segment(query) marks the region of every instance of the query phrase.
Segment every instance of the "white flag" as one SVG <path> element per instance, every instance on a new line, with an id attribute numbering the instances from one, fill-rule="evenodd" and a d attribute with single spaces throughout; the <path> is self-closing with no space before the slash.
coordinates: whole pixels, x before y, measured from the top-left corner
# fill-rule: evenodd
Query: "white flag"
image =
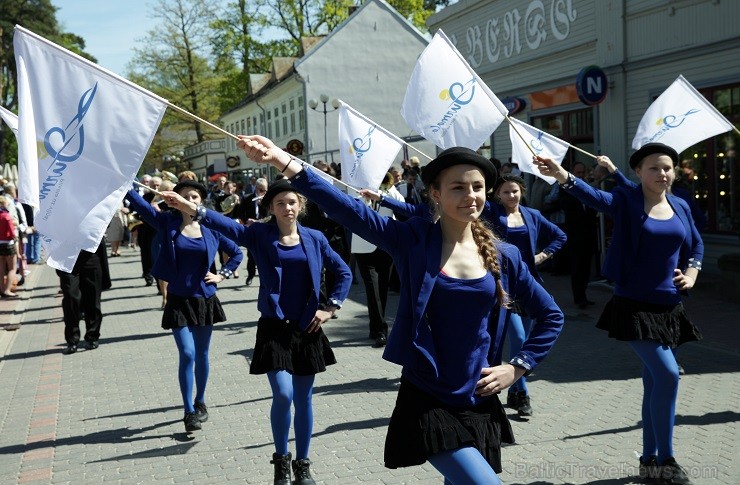
<path id="1" fill-rule="evenodd" d="M 651 104 L 641 120 L 632 143 L 632 148 L 636 150 L 650 142 L 659 142 L 671 147 L 680 153 L 687 148 L 701 141 L 716 135 L 733 129 L 733 125 L 680 74 L 677 79 Z"/>
<path id="2" fill-rule="evenodd" d="M 16 25 L 14 36 L 14 45 L 18 74 L 19 114 L 19 199 L 38 210 L 35 221 L 43 245 L 52 255 L 55 248 L 65 247 L 68 254 L 75 248 L 88 249 L 97 247 L 127 187 L 131 184 L 146 154 L 168 103 L 154 94 Z M 50 266 L 71 272 L 70 258 L 63 258 L 65 264 L 51 258 Z"/>
<path id="3" fill-rule="evenodd" d="M 442 149 L 458 146 L 462 146 L 476 150 L 486 141 L 508 114 L 508 110 L 467 63 L 445 35 L 442 30 L 438 30 L 434 37 L 419 58 L 410 79 L 400 112 L 408 126 Z"/>
<path id="4" fill-rule="evenodd" d="M 558 138 L 510 116 L 510 138 L 512 146 L 512 162 L 516 163 L 522 172 L 530 173 L 546 181 L 551 185 L 557 180 L 553 177 L 542 175 L 532 159 L 533 153 L 539 156 L 552 159 L 560 166 L 570 145 Z"/>
<path id="5" fill-rule="evenodd" d="M 345 103 L 340 101 L 339 116 L 339 140 L 340 158 L 342 169 L 342 180 L 352 187 L 377 191 L 391 165 L 403 146 L 402 140 L 367 118 Z"/>
<path id="6" fill-rule="evenodd" d="M 0 117 L 4 121 L 14 134 L 17 138 L 18 126 L 18 117 L 13 113 L 0 105 Z"/>

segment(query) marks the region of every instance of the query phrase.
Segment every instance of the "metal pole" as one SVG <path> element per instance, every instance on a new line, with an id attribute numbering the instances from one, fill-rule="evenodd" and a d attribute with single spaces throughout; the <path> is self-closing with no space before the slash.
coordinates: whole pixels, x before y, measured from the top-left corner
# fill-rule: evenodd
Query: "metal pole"
<path id="1" fill-rule="evenodd" d="M 325 141 L 325 153 L 324 157 L 328 164 L 328 146 L 327 125 L 327 111 L 326 102 L 323 102 L 324 123 Z"/>

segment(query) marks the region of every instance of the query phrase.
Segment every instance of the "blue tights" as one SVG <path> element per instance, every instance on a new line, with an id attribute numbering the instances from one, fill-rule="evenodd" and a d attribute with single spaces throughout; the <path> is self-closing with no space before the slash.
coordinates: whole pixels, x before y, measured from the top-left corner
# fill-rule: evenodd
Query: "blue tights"
<path id="1" fill-rule="evenodd" d="M 482 484 L 498 485 L 502 484 L 495 472 L 477 449 L 470 447 L 464 447 L 454 450 L 441 452 L 428 457 L 428 461 L 445 477 L 445 485 L 471 485 Z"/>
<path id="2" fill-rule="evenodd" d="M 529 332 L 532 320 L 527 317 L 522 318 L 518 313 L 510 312 L 508 320 L 508 329 L 507 334 L 510 346 L 510 358 L 512 358 L 521 350 Z M 510 387 L 510 392 L 517 391 L 523 391 L 528 395 L 528 389 L 526 383 L 526 377 L 523 376 Z"/>
<path id="3" fill-rule="evenodd" d="M 644 392 L 642 406 L 643 436 L 643 456 L 646 457 L 657 454 L 659 464 L 663 463 L 666 458 L 673 456 L 673 430 L 675 422 L 675 410 L 677 398 L 679 379 L 678 367 L 673 349 L 654 341 L 644 340 L 642 341 L 631 341 L 630 345 L 644 364 L 643 371 L 643 382 Z"/>
<path id="4" fill-rule="evenodd" d="M 195 398 L 195 402 L 205 402 L 204 398 L 209 372 L 209 349 L 212 332 L 212 326 L 190 326 L 173 328 L 172 330 L 179 352 L 179 363 L 178 376 L 185 412 L 190 413 L 195 412 L 192 398 L 194 378 L 197 390 Z"/>
<path id="5" fill-rule="evenodd" d="M 315 375 L 296 376 L 284 370 L 267 372 L 267 374 L 273 395 L 271 410 L 271 424 L 276 453 L 283 455 L 288 454 L 288 442 L 291 419 L 291 402 L 295 409 L 294 426 L 296 446 L 296 459 L 307 459 L 308 455 L 313 426 L 312 393 Z"/>

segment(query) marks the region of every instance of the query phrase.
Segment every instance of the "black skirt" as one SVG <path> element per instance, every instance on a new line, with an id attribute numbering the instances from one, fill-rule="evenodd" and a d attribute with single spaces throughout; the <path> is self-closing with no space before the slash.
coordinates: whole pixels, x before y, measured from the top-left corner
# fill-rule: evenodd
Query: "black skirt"
<path id="1" fill-rule="evenodd" d="M 673 348 L 687 342 L 697 341 L 702 338 L 701 332 L 690 320 L 681 302 L 675 305 L 663 305 L 637 301 L 615 295 L 606 305 L 595 327 L 608 331 L 609 337 L 623 341 L 646 340 L 653 340 Z"/>
<path id="2" fill-rule="evenodd" d="M 475 447 L 497 473 L 501 473 L 501 443 L 514 443 L 514 436 L 504 409 L 496 395 L 473 407 L 460 409 L 451 407 L 440 402 L 402 377 L 396 404 L 389 425 L 385 445 L 384 461 L 387 468 L 395 468 L 420 465 L 427 461 L 428 457 L 437 453 L 469 446 Z"/>
<path id="3" fill-rule="evenodd" d="M 250 374 L 264 374 L 271 371 L 280 370 L 286 370 L 292 374 L 304 376 L 317 374 L 326 370 L 326 366 L 335 364 L 336 360 L 329 342 L 322 329 L 316 332 L 309 333 L 301 330 L 296 322 L 267 318 L 260 318 L 258 323 L 255 347 L 250 367 Z"/>
<path id="4" fill-rule="evenodd" d="M 162 319 L 162 328 L 167 329 L 189 326 L 203 326 L 212 325 L 219 322 L 226 321 L 226 317 L 220 302 L 216 295 L 206 299 L 202 297 L 186 297 L 170 294 L 168 296 Z"/>

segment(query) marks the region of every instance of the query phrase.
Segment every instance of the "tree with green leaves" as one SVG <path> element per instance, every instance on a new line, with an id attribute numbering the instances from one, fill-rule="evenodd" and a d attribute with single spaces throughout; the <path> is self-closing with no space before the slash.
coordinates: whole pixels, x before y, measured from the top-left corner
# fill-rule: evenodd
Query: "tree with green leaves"
<path id="1" fill-rule="evenodd" d="M 56 14 L 57 8 L 53 6 L 50 0 L 0 0 L 0 64 L 0 104 L 12 111 L 17 111 L 17 74 L 13 46 L 14 25 L 19 25 L 94 62 L 95 58 L 85 52 L 85 41 L 79 36 L 72 33 L 64 32 L 57 22 Z M 17 164 L 17 147 L 15 137 L 9 129 L 0 122 L 0 164 L 8 163 Z"/>
<path id="2" fill-rule="evenodd" d="M 216 71 L 214 62 L 210 62 L 210 23 L 215 19 L 212 10 L 204 0 L 158 0 L 150 14 L 159 21 L 158 27 L 149 31 L 139 47 L 134 49 L 135 54 L 127 67 L 127 77 L 132 81 L 154 92 L 179 107 L 209 122 L 215 122 L 219 115 L 218 89 L 222 76 Z M 201 122 L 167 110 L 145 162 L 145 169 L 157 164 L 167 154 L 181 150 L 186 146 L 219 136 L 211 132 Z"/>

